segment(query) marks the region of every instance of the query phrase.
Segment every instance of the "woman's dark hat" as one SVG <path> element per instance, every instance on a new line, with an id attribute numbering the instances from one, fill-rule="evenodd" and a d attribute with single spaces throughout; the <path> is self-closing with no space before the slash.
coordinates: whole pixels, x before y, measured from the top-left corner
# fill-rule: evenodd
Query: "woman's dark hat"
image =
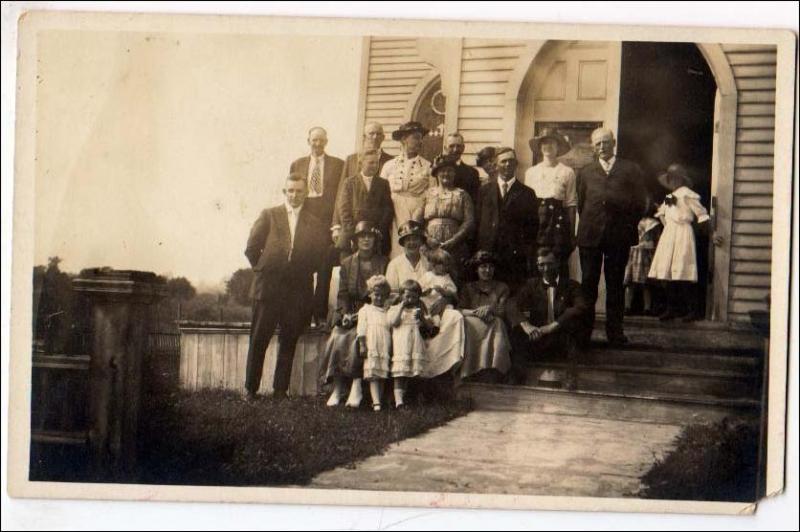
<path id="1" fill-rule="evenodd" d="M 693 183 L 686 170 L 681 164 L 671 164 L 667 169 L 667 170 L 658 176 L 658 182 L 665 188 L 670 191 L 672 191 L 682 186 L 692 187 Z"/>
<path id="2" fill-rule="evenodd" d="M 476 160 L 476 165 L 481 167 L 490 160 L 495 158 L 496 151 L 495 147 L 488 146 L 483 148 L 477 153 Z"/>
<path id="3" fill-rule="evenodd" d="M 489 251 L 483 250 L 479 250 L 469 259 L 468 264 L 471 268 L 476 268 L 483 264 L 489 264 L 496 265 L 498 261 L 496 255 Z"/>
<path id="4" fill-rule="evenodd" d="M 436 176 L 438 171 L 446 167 L 451 167 L 456 170 L 456 164 L 455 159 L 449 156 L 445 155 L 439 155 L 434 159 L 431 170 L 431 175 Z"/>
<path id="5" fill-rule="evenodd" d="M 376 237 L 376 239 L 381 239 L 382 235 L 380 231 L 372 222 L 363 220 L 356 224 L 352 238 L 354 240 L 359 236 L 363 234 L 370 234 Z"/>
<path id="6" fill-rule="evenodd" d="M 413 220 L 409 220 L 403 224 L 398 228 L 399 242 L 402 245 L 405 238 L 409 236 L 416 235 L 423 239 L 423 243 L 425 240 L 425 233 L 422 224 Z"/>
<path id="7" fill-rule="evenodd" d="M 570 151 L 571 147 L 568 141 L 554 128 L 547 127 L 543 129 L 539 136 L 537 136 L 529 140 L 529 145 L 533 153 L 536 154 L 540 154 L 540 145 L 542 141 L 550 139 L 557 141 L 557 156 L 563 155 Z"/>
<path id="8" fill-rule="evenodd" d="M 423 127 L 421 123 L 417 121 L 411 121 L 403 124 L 396 130 L 392 134 L 392 139 L 398 141 L 402 140 L 406 135 L 416 132 L 420 133 L 423 136 L 427 135 L 429 131 L 427 128 Z"/>

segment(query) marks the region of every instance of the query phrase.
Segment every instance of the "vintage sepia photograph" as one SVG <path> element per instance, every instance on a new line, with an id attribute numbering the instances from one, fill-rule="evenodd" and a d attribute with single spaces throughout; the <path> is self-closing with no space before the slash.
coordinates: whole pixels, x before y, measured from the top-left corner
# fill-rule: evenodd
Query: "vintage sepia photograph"
<path id="1" fill-rule="evenodd" d="M 539 25 L 523 23 L 317 19 L 28 11 L 19 21 L 13 287 L 9 485 L 12 496 L 187 500 L 536 509 L 567 498 L 563 508 L 688 511 L 752 513 L 758 500 L 783 490 L 789 320 L 790 231 L 795 117 L 796 39 L 789 31 Z"/>

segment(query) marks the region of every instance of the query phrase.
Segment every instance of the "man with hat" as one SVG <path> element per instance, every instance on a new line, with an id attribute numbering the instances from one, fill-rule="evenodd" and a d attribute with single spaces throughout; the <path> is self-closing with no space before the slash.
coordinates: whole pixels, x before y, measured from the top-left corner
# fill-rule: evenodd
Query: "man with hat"
<path id="1" fill-rule="evenodd" d="M 362 137 L 362 145 L 360 150 L 349 155 L 346 159 L 342 176 L 343 180 L 350 177 L 358 175 L 361 170 L 360 159 L 360 154 L 369 151 L 375 151 L 379 152 L 378 175 L 385 163 L 393 158 L 390 154 L 382 150 L 381 146 L 385 138 L 383 126 L 379 122 L 372 121 L 365 124 Z"/>
<path id="2" fill-rule="evenodd" d="M 392 237 L 391 256 L 395 257 L 403 252 L 397 238 L 397 230 L 406 222 L 412 219 L 415 212 L 424 201 L 425 193 L 432 183 L 430 162 L 422 157 L 419 152 L 422 146 L 422 138 L 429 132 L 420 122 L 412 121 L 404 124 L 392 133 L 392 138 L 401 143 L 401 154 L 384 164 L 380 175 L 389 182 L 394 209 L 394 215 Z"/>
<path id="3" fill-rule="evenodd" d="M 608 128 L 598 128 L 592 133 L 591 138 L 597 160 L 581 169 L 577 178 L 578 212 L 580 219 L 577 234 L 577 244 L 580 249 L 580 262 L 582 274 L 582 285 L 587 301 L 586 328 L 582 342 L 587 344 L 593 328 L 601 269 L 605 275 L 606 295 L 606 334 L 610 345 L 620 345 L 628 342 L 623 330 L 624 302 L 624 275 L 630 248 L 638 242 L 638 223 L 645 210 L 645 196 L 642 171 L 638 165 L 615 156 L 615 141 L 613 133 Z"/>
<path id="4" fill-rule="evenodd" d="M 557 159 L 571 150 L 569 142 L 554 128 L 543 128 L 540 135 L 529 140 L 529 144 L 535 160 L 541 156 L 542 161 L 528 169 L 525 174 L 525 184 L 535 191 L 538 202 L 538 211 L 539 225 L 537 241 L 538 245 L 552 249 L 566 270 L 566 263 L 575 246 L 575 229 L 577 201 L 576 178 L 574 170 Z"/>
<path id="5" fill-rule="evenodd" d="M 368 150 L 360 153 L 360 172 L 356 175 L 346 178 L 342 185 L 336 205 L 336 209 L 339 225 L 333 225 L 334 237 L 342 254 L 347 255 L 350 251 L 350 239 L 357 224 L 362 221 L 369 221 L 382 235 L 380 253 L 388 256 L 390 248 L 390 237 L 391 225 L 394 214 L 389 183 L 378 175 L 381 157 L 381 153 L 376 150 Z"/>
<path id="6" fill-rule="evenodd" d="M 310 148 L 310 155 L 295 160 L 290 166 L 290 172 L 300 175 L 307 179 L 308 185 L 307 207 L 325 225 L 324 238 L 327 242 L 324 261 L 318 273 L 311 318 L 318 323 L 325 323 L 328 309 L 328 299 L 332 269 L 338 261 L 338 253 L 333 244 L 330 229 L 333 225 L 334 210 L 344 165 L 344 161 L 324 153 L 328 140 L 326 130 L 318 125 L 309 129 L 307 142 Z"/>
<path id="7" fill-rule="evenodd" d="M 512 290 L 522 284 L 533 272 L 536 254 L 538 225 L 536 198 L 535 193 L 516 179 L 517 159 L 514 150 L 508 147 L 500 147 L 496 153 L 496 163 L 499 173 L 497 181 L 487 183 L 481 187 L 480 196 L 477 208 L 478 232 L 478 248 L 494 252 L 498 257 L 498 279 L 508 283 Z"/>
<path id="8" fill-rule="evenodd" d="M 511 328 L 512 362 L 513 366 L 512 377 L 517 383 L 524 382 L 524 368 L 530 360 L 566 359 L 568 365 L 567 388 L 575 388 L 577 354 L 576 337 L 582 333 L 587 305 L 580 284 L 561 273 L 557 257 L 550 249 L 542 248 L 538 252 L 537 265 L 539 276 L 529 279 L 506 304 L 506 315 Z"/>
<path id="9" fill-rule="evenodd" d="M 280 327 L 278 352 L 273 383 L 274 393 L 277 398 L 286 398 L 296 345 L 299 337 L 310 321 L 313 292 L 313 274 L 319 270 L 321 259 L 319 251 L 322 244 L 320 238 L 326 228 L 306 206 L 307 182 L 303 176 L 291 173 L 286 179 L 284 188 L 285 204 L 264 210 L 254 224 L 248 237 L 245 254 L 254 271 L 251 293 L 253 300 L 250 340 L 246 371 L 246 399 L 252 400 L 260 387 L 266 350 L 276 327 Z"/>

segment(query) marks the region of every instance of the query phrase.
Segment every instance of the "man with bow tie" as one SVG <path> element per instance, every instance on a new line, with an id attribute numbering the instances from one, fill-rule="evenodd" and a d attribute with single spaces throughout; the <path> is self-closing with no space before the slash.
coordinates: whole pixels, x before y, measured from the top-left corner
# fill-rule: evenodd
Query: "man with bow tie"
<path id="1" fill-rule="evenodd" d="M 491 181 L 481 187 L 476 212 L 478 223 L 478 248 L 495 253 L 498 258 L 497 267 L 497 279 L 507 283 L 513 291 L 535 273 L 536 244 L 538 231 L 538 211 L 535 193 L 516 179 L 517 159 L 514 150 L 509 147 L 500 147 L 496 153 L 496 164 L 499 172 L 497 181 Z"/>
<path id="2" fill-rule="evenodd" d="M 553 251 L 541 247 L 537 259 L 538 277 L 531 278 L 523 285 L 515 296 L 509 299 L 506 305 L 506 315 L 511 328 L 512 360 L 511 380 L 515 383 L 525 383 L 525 367 L 532 361 L 546 360 L 559 362 L 566 361 L 568 369 L 564 383 L 567 388 L 574 389 L 576 385 L 577 338 L 583 333 L 587 303 L 580 284 L 561 274 L 559 261 Z"/>
<path id="3" fill-rule="evenodd" d="M 577 176 L 578 214 L 577 244 L 579 248 L 583 290 L 587 301 L 586 328 L 582 342 L 587 344 L 593 328 L 601 268 L 605 276 L 606 292 L 606 335 L 610 345 L 620 345 L 628 342 L 623 329 L 624 302 L 624 274 L 631 246 L 638 242 L 637 225 L 645 209 L 646 197 L 643 184 L 643 175 L 639 165 L 615 156 L 615 137 L 609 129 L 598 128 L 590 136 L 597 160 L 582 168 Z"/>
<path id="4" fill-rule="evenodd" d="M 325 226 L 323 239 L 325 250 L 325 261 L 322 265 L 318 274 L 312 310 L 312 319 L 319 324 L 326 323 L 328 308 L 328 299 L 332 269 L 338 263 L 338 253 L 335 248 L 331 233 L 334 223 L 335 204 L 344 168 L 344 160 L 328 155 L 325 151 L 328 141 L 326 129 L 316 126 L 309 129 L 307 142 L 310 148 L 310 155 L 296 160 L 290 166 L 290 173 L 297 174 L 307 179 L 308 189 L 307 207 Z"/>
<path id="5" fill-rule="evenodd" d="M 250 293 L 253 300 L 250 340 L 246 370 L 246 399 L 253 400 L 260 386 L 266 351 L 275 329 L 279 326 L 279 345 L 273 385 L 276 398 L 285 398 L 287 394 L 296 344 L 301 334 L 310 322 L 313 293 L 313 274 L 319 270 L 321 259 L 319 251 L 321 244 L 320 237 L 327 229 L 308 208 L 306 198 L 308 192 L 306 178 L 298 174 L 289 174 L 284 187 L 285 204 L 263 210 L 251 229 L 244 254 L 255 271 Z"/>

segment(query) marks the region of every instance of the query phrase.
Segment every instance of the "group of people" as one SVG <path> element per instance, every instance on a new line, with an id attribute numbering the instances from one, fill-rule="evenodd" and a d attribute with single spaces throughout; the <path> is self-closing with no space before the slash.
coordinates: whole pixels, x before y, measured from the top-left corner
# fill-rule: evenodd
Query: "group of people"
<path id="1" fill-rule="evenodd" d="M 651 211 L 638 164 L 616 157 L 614 133 L 601 127 L 590 136 L 597 160 L 576 172 L 558 159 L 571 149 L 569 142 L 556 130 L 547 128 L 529 142 L 541 162 L 525 171 L 524 183 L 517 179 L 518 162 L 514 148 L 486 147 L 476 155 L 483 174 L 463 161 L 464 139 L 458 132 L 446 136 L 445 153 L 430 162 L 419 154 L 426 129 L 418 122 L 406 122 L 391 135 L 402 147 L 396 158 L 382 151 L 383 127 L 375 122 L 365 125 L 362 150 L 343 160 L 325 154 L 327 135 L 322 127 L 311 128 L 308 139 L 311 154 L 293 162 L 284 186 L 285 204 L 263 211 L 250 232 L 245 253 L 254 270 L 252 324 L 245 383 L 246 397 L 251 400 L 259 389 L 266 349 L 275 330 L 279 326 L 279 344 L 273 388 L 277 398 L 287 394 L 295 347 L 300 334 L 312 322 L 331 331 L 323 355 L 321 379 L 333 387 L 327 405 L 360 406 L 364 397 L 363 382 L 367 380 L 374 410 L 387 405 L 384 389 L 390 380 L 395 407 L 404 408 L 409 383 L 418 380 L 489 378 L 514 383 L 524 382 L 527 363 L 533 358 L 562 357 L 570 368 L 562 385 L 574 388 L 577 348 L 589 344 L 601 270 L 606 281 L 606 332 L 609 345 L 624 345 L 625 286 L 654 279 L 686 285 L 697 280 L 692 221 L 707 225 L 708 217 L 683 168 L 675 164 L 659 179 L 671 192 L 655 213 Z M 335 312 L 328 316 L 328 298 L 333 270 L 338 265 L 339 275 Z M 568 259 L 578 247 L 582 283 L 570 279 Z M 657 247 L 649 248 L 652 215 L 664 229 Z M 665 319 L 681 314 L 676 306 Z"/>

